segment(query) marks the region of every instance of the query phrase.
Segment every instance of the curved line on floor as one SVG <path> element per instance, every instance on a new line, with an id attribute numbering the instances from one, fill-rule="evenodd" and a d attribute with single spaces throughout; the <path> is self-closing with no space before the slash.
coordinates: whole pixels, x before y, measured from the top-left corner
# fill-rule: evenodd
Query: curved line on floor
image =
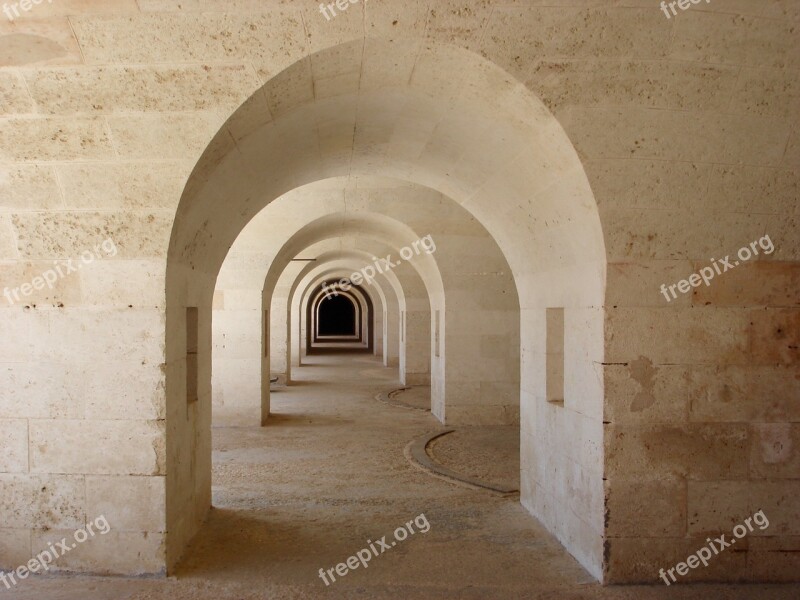
<path id="1" fill-rule="evenodd" d="M 404 449 L 404 454 L 411 464 L 433 476 L 458 485 L 472 489 L 481 489 L 505 496 L 518 493 L 518 489 L 486 482 L 458 473 L 434 461 L 427 451 L 428 447 L 432 441 L 444 435 L 454 432 L 455 429 L 450 428 L 431 433 L 427 433 L 411 441 Z"/>
<path id="2" fill-rule="evenodd" d="M 399 388 L 393 389 L 385 392 L 381 392 L 374 396 L 375 399 L 385 404 L 392 406 L 424 412 L 430 412 L 430 408 L 422 408 L 397 401 L 392 398 L 391 394 L 409 389 L 414 386 L 405 386 Z"/>

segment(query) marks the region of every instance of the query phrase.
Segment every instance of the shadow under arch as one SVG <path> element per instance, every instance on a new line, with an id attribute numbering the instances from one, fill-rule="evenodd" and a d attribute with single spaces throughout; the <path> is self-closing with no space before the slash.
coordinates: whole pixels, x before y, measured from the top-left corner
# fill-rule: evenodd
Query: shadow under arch
<path id="1" fill-rule="evenodd" d="M 321 280 L 336 275 L 335 279 L 347 277 L 371 259 L 372 254 L 362 250 L 327 250 L 318 256 L 319 265 L 308 265 L 301 270 L 292 281 L 287 300 L 287 325 L 290 340 L 287 344 L 287 364 L 293 364 L 293 356 L 298 366 L 302 365 L 301 338 L 302 328 L 299 317 L 304 298 L 308 292 L 307 288 L 312 288 Z M 390 355 L 399 357 L 399 347 L 393 354 L 388 335 L 388 319 L 390 315 L 396 320 L 400 310 L 404 310 L 406 305 L 405 296 L 402 286 L 395 273 L 389 271 L 380 276 L 385 278 L 385 283 L 378 277 L 373 283 L 373 287 L 383 312 L 383 329 L 381 337 L 382 348 L 381 353 L 384 366 L 390 366 Z M 298 321 L 293 324 L 292 319 Z"/>
<path id="2" fill-rule="evenodd" d="M 360 286 L 352 285 L 350 291 L 343 291 L 326 292 L 324 282 L 311 291 L 311 300 L 308 304 L 306 310 L 306 323 L 316 322 L 315 327 L 307 327 L 306 334 L 308 354 L 320 353 L 320 348 L 314 343 L 320 341 L 321 329 L 321 310 L 325 300 L 334 301 L 339 298 L 346 299 L 353 305 L 354 319 L 362 320 L 362 310 L 359 300 L 365 303 L 366 331 L 357 321 L 355 325 L 357 342 L 367 344 L 362 351 L 372 352 L 373 348 L 374 307 L 371 298 Z M 352 289 L 360 295 L 359 299 L 353 297 Z"/>
<path id="3" fill-rule="evenodd" d="M 465 207 L 492 234 L 511 268 L 519 296 L 521 318 L 522 502 L 596 578 L 602 579 L 604 519 L 602 504 L 586 500 L 603 494 L 603 383 L 593 366 L 603 361 L 603 304 L 606 274 L 605 246 L 597 206 L 578 155 L 558 121 L 529 90 L 496 65 L 467 50 L 418 40 L 384 41 L 370 39 L 341 45 L 363 47 L 363 52 L 342 52 L 342 47 L 327 48 L 310 57 L 319 68 L 308 72 L 298 62 L 270 81 L 235 112 L 209 145 L 189 178 L 176 213 L 168 251 L 166 282 L 166 524 L 167 569 L 171 570 L 210 507 L 210 313 L 215 279 L 230 245 L 247 222 L 273 199 L 298 186 L 331 176 L 377 174 L 419 183 L 441 192 Z M 337 88 L 336 95 L 287 101 L 266 125 L 243 131 L 242 122 L 263 122 L 248 115 L 270 110 L 266 97 L 287 95 L 280 83 L 294 78 L 313 87 L 314 71 L 332 76 L 357 71 L 361 76 Z M 547 308 L 563 308 L 564 404 L 546 402 L 547 331 Z M 198 317 L 198 402 L 186 406 L 187 311 L 196 309 Z M 396 57 L 397 72 L 385 73 L 385 63 L 371 58 L 388 54 Z M 581 480 L 582 494 L 570 493 L 570 481 Z M 555 469 L 540 469 L 539 464 L 560 465 Z"/>

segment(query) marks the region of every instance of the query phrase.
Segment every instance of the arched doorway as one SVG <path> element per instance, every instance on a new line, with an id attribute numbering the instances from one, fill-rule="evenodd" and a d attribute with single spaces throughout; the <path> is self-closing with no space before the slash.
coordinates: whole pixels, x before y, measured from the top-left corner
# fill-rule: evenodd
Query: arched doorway
<path id="1" fill-rule="evenodd" d="M 224 127 L 197 165 L 182 197 L 171 239 L 167 273 L 167 356 L 174 367 L 167 379 L 167 483 L 168 563 L 172 565 L 208 510 L 207 409 L 210 388 L 206 376 L 198 381 L 199 401 L 182 422 L 169 416 L 186 404 L 186 311 L 197 309 L 201 363 L 209 348 L 208 322 L 215 277 L 233 238 L 262 207 L 292 188 L 328 177 L 355 173 L 393 176 L 438 190 L 465 207 L 494 237 L 511 267 L 519 296 L 523 480 L 522 503 L 537 516 L 598 579 L 602 576 L 603 505 L 586 501 L 603 493 L 603 468 L 595 448 L 602 447 L 603 383 L 596 378 L 594 365 L 603 361 L 603 301 L 605 286 L 605 252 L 597 207 L 578 156 L 558 122 L 528 90 L 496 66 L 467 51 L 428 43 L 367 41 L 364 51 L 360 42 L 323 51 L 313 56 L 316 65 L 330 64 L 330 72 L 341 71 L 344 56 L 352 57 L 346 68 L 362 74 L 356 84 L 333 97 L 296 100 L 275 111 L 272 122 L 242 137 Z M 369 57 L 390 55 L 408 67 L 388 93 L 370 84 L 370 78 L 384 75 L 382 67 L 369 63 Z M 562 368 L 549 368 L 547 337 L 563 339 Z M 563 378 L 564 403 L 548 402 L 547 379 Z M 445 346 L 442 361 L 469 361 L 471 348 Z M 408 119 L 413 118 L 426 139 L 422 145 L 404 136 Z M 306 77 L 302 64 L 290 67 L 281 79 Z M 563 309 L 563 318 L 548 328 L 547 309 Z M 571 494 L 568 481 L 578 471 L 583 494 Z M 257 99 L 237 111 L 237 120 L 260 108 Z M 270 81 L 260 98 L 276 93 L 278 82 Z M 445 321 L 442 334 L 446 337 L 458 324 Z M 335 126 L 322 130 L 317 124 L 326 119 Z M 556 469 L 540 469 L 543 463 L 562 465 Z M 564 507 L 558 516 L 551 507 Z"/>
<path id="2" fill-rule="evenodd" d="M 322 296 L 317 306 L 317 322 L 316 335 L 317 339 L 325 337 L 333 337 L 358 338 L 360 333 L 356 326 L 360 316 L 356 301 L 350 296 L 344 293 L 333 296 Z"/>

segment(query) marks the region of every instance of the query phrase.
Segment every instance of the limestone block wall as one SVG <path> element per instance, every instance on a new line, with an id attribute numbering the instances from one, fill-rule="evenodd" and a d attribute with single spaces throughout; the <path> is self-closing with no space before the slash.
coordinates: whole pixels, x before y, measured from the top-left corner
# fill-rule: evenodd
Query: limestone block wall
<path id="1" fill-rule="evenodd" d="M 401 326 L 401 356 L 405 357 L 401 380 L 402 385 L 429 385 L 431 381 L 431 309 L 427 298 L 420 302 L 413 302 L 409 298 L 403 319 L 405 327 Z"/>
<path id="2" fill-rule="evenodd" d="M 604 450 L 606 579 L 610 582 L 652 581 L 659 568 L 670 568 L 704 545 L 706 538 L 726 533 L 760 509 L 770 518 L 769 528 L 754 531 L 736 552 L 722 552 L 708 568 L 691 570 L 685 581 L 796 579 L 798 466 L 798 291 L 798 143 L 796 87 L 798 83 L 797 3 L 729 3 L 683 12 L 672 23 L 658 22 L 648 27 L 653 45 L 639 48 L 641 60 L 606 60 L 590 56 L 543 61 L 529 72 L 528 82 L 561 121 L 583 159 L 602 217 L 609 263 L 605 315 L 605 359 L 596 367 L 606 386 Z M 661 291 L 729 254 L 733 264 L 738 250 L 768 235 L 776 248 L 746 262 L 668 300 Z"/>
<path id="3" fill-rule="evenodd" d="M 655 1 L 608 7 L 604 3 L 474 2 L 370 2 L 326 22 L 314 2 L 127 0 L 89 3 L 61 0 L 36 6 L 13 23 L 0 21 L 0 284 L 12 290 L 110 237 L 119 250 L 11 304 L 0 298 L 2 463 L 0 467 L 0 567 L 22 565 L 50 535 L 69 531 L 104 512 L 114 533 L 97 539 L 62 567 L 85 572 L 158 573 L 174 563 L 206 512 L 210 389 L 201 390 L 208 412 L 167 403 L 165 388 L 185 380 L 185 347 L 165 353 L 165 320 L 180 339 L 178 312 L 194 304 L 210 324 L 215 273 L 177 269 L 188 284 L 164 298 L 167 245 L 184 184 L 202 152 L 227 117 L 266 82 L 313 53 L 352 40 L 414 38 L 466 48 L 504 69 L 543 100 L 576 147 L 598 204 L 609 265 L 604 305 L 570 306 L 568 299 L 553 299 L 565 308 L 566 353 L 580 351 L 580 368 L 566 378 L 564 407 L 542 404 L 542 346 L 522 344 L 523 501 L 595 575 L 607 581 L 656 581 L 657 570 L 681 560 L 709 534 L 719 535 L 760 507 L 770 517 L 770 528 L 747 537 L 747 545 L 689 578 L 771 580 L 797 578 L 797 479 L 798 183 L 800 132 L 797 115 L 799 5 L 795 0 L 712 0 L 666 20 Z M 282 93 L 252 98 L 253 112 L 229 124 L 233 145 L 300 102 L 336 94 L 358 79 L 359 70 L 329 74 L 307 59 L 308 80 L 282 80 Z M 770 235 L 776 249 L 668 303 L 658 290 L 765 235 Z M 459 174 L 475 175 L 507 147 L 500 138 L 496 146 L 471 144 Z M 533 339 L 545 329 L 544 305 L 522 305 L 521 329 Z M 414 62 L 390 53 L 369 55 L 384 81 Z M 427 123 L 394 139 L 402 148 L 423 148 L 437 129 Z M 572 251 L 586 240 L 552 238 L 540 247 Z M 210 377 L 211 331 L 202 331 L 203 372 Z M 504 206 L 505 180 L 495 181 L 493 208 Z M 281 149 L 290 156 L 303 142 L 288 139 Z M 601 311 L 601 348 L 595 345 L 597 310 Z M 517 170 L 552 168 L 532 161 Z M 332 132 L 325 147 L 333 153 L 338 139 Z M 603 410 L 588 401 L 599 393 Z"/>
<path id="4" fill-rule="evenodd" d="M 604 468 L 602 407 L 595 399 L 603 397 L 603 382 L 598 369 L 604 360 L 602 319 L 596 318 L 602 309 L 570 305 L 577 297 L 544 302 L 555 307 L 565 304 L 563 315 L 563 403 L 548 401 L 547 380 L 553 375 L 547 371 L 548 355 L 547 339 L 553 332 L 548 330 L 546 308 L 522 310 L 521 330 L 533 334 L 522 343 L 521 414 L 521 503 L 545 524 L 587 569 L 599 579 L 603 579 L 604 525 L 602 519 L 605 509 L 602 483 Z"/>
<path id="5" fill-rule="evenodd" d="M 249 275 L 260 272 L 260 256 L 242 253 L 232 256 L 221 271 L 214 294 L 212 317 L 212 382 L 214 415 L 225 418 L 227 423 L 232 419 L 242 425 L 258 421 L 261 401 L 261 355 L 262 351 L 260 334 L 262 317 L 260 290 L 248 288 Z"/>
<path id="6" fill-rule="evenodd" d="M 494 241 L 463 235 L 454 238 L 459 250 L 455 260 L 468 267 L 460 269 L 458 276 L 448 281 L 450 288 L 446 295 L 446 306 L 439 316 L 439 356 L 444 358 L 448 384 L 446 394 L 445 421 L 450 424 L 519 424 L 520 330 L 517 290 L 507 263 L 496 260 Z M 493 294 L 485 293 L 486 279 L 490 280 Z"/>
<path id="7" fill-rule="evenodd" d="M 286 381 L 290 381 L 291 366 L 289 359 L 289 331 L 288 323 L 290 316 L 288 310 L 290 289 L 304 265 L 300 263 L 292 263 L 286 267 L 286 278 L 282 277 L 274 292 L 270 310 L 270 366 L 272 373 L 282 376 Z"/>

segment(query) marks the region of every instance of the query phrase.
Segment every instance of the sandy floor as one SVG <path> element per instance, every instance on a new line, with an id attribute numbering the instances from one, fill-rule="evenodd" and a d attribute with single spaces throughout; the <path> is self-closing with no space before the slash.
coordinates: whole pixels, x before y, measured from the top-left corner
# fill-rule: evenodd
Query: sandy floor
<path id="1" fill-rule="evenodd" d="M 346 598 L 353 599 L 497 599 L 666 598 L 739 599 L 800 597 L 800 586 L 674 586 L 600 587 L 515 500 L 451 485 L 411 467 L 402 454 L 407 441 L 439 427 L 431 415 L 374 402 L 375 393 L 398 385 L 391 372 L 370 355 L 310 357 L 313 365 L 294 370 L 299 382 L 272 396 L 274 416 L 267 427 L 215 427 L 213 512 L 173 578 L 151 579 L 60 577 L 28 579 L 13 592 L 0 591 L 0 598 L 109 600 L 188 599 L 230 600 Z M 427 533 L 419 531 L 350 573 L 326 587 L 318 575 L 319 568 L 331 568 L 385 535 L 391 543 L 394 530 L 423 513 L 431 527 Z"/>
<path id="2" fill-rule="evenodd" d="M 388 394 L 390 399 L 408 406 L 421 409 L 430 410 L 431 405 L 430 398 L 430 387 L 426 386 L 411 386 L 393 391 Z"/>
<path id="3" fill-rule="evenodd" d="M 519 489 L 519 426 L 481 426 L 479 427 L 457 427 L 455 431 L 437 438 L 428 446 L 428 453 L 437 463 L 469 478 L 513 489 Z"/>

